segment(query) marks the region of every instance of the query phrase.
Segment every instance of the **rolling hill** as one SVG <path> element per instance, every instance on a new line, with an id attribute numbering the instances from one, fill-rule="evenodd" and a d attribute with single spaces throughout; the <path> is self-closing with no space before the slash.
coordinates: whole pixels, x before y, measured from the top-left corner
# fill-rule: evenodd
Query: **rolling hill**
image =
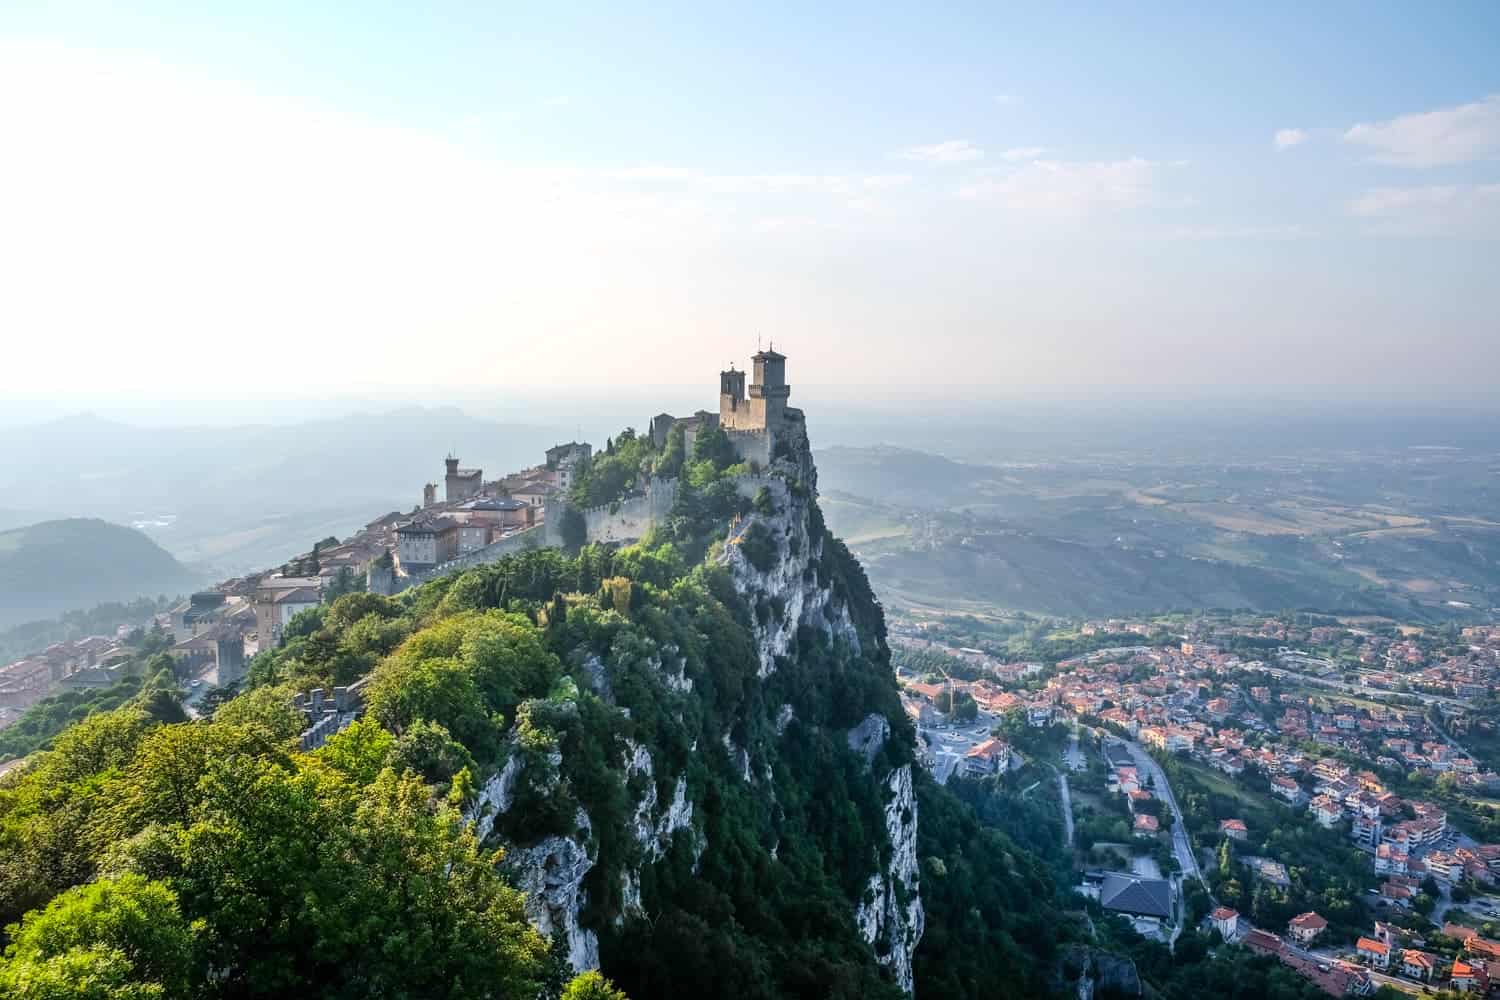
<path id="1" fill-rule="evenodd" d="M 145 594 L 170 593 L 187 589 L 197 582 L 196 575 L 142 532 L 98 519 L 73 518 L 43 522 L 0 533 L 0 627 L 55 615 L 63 611 L 111 600 L 126 600 Z"/>

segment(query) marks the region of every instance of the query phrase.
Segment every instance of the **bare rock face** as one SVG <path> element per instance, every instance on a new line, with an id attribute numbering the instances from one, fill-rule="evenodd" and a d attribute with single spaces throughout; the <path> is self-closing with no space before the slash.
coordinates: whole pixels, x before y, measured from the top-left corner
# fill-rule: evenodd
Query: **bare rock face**
<path id="1" fill-rule="evenodd" d="M 482 843 L 492 831 L 497 817 L 509 811 L 514 799 L 515 784 L 520 774 L 521 764 L 519 757 L 512 755 L 501 770 L 487 781 L 480 791 L 465 817 L 468 821 L 475 822 L 475 837 Z M 562 760 L 558 754 L 557 763 Z"/>
<path id="2" fill-rule="evenodd" d="M 591 831 L 590 817 L 580 808 L 576 818 L 578 835 L 574 837 L 550 836 L 529 847 L 511 849 L 503 862 L 519 889 L 524 892 L 527 918 L 540 933 L 548 937 L 560 933 L 567 942 L 570 965 L 577 971 L 598 969 L 598 935 L 579 926 L 578 917 L 587 899 L 581 883 L 595 864 L 585 845 Z"/>
<path id="3" fill-rule="evenodd" d="M 889 737 L 891 728 L 888 720 L 881 713 L 872 713 L 847 733 L 847 742 L 850 748 L 864 757 L 867 766 L 872 765 L 875 757 L 880 753 Z"/>
<path id="4" fill-rule="evenodd" d="M 791 650 L 799 627 L 818 629 L 836 642 L 860 650 L 860 639 L 848 607 L 820 577 L 826 539 L 810 530 L 816 475 L 804 437 L 791 445 L 790 456 L 773 463 L 773 476 L 741 485 L 746 497 L 765 489 L 770 500 L 768 513 L 764 504 L 733 528 L 720 558 L 752 610 L 768 606 L 779 613 L 753 615 L 753 633 L 760 662 L 759 675 L 765 679 L 777 669 L 777 661 Z M 907 994 L 913 992 L 912 957 L 925 927 L 916 852 L 917 812 L 910 765 L 903 765 L 881 778 L 888 798 L 885 814 L 886 835 L 892 850 L 888 868 L 872 874 L 853 915 L 858 929 Z M 873 712 L 845 735 L 849 746 L 872 767 L 892 732 L 888 718 Z M 775 559 L 758 569 L 738 544 L 757 523 L 775 545 Z M 775 720 L 778 733 L 792 720 L 788 714 Z M 747 780 L 751 772 L 748 762 L 737 759 Z M 742 754 L 726 737 L 726 750 Z"/>
<path id="5" fill-rule="evenodd" d="M 855 918 L 862 935 L 872 945 L 880 962 L 890 968 L 895 979 L 909 995 L 914 991 L 912 958 L 925 926 L 925 915 L 920 897 L 917 855 L 917 806 L 914 797 L 910 764 L 893 770 L 885 785 L 890 797 L 885 809 L 886 829 L 892 848 L 892 855 L 888 868 L 871 876 L 863 898 L 856 907 Z"/>
<path id="6" fill-rule="evenodd" d="M 809 626 L 859 648 L 858 635 L 845 605 L 835 602 L 830 591 L 819 583 L 814 567 L 823 557 L 824 539 L 809 537 L 809 499 L 792 491 L 782 479 L 773 477 L 762 480 L 748 480 L 745 488 L 767 489 L 772 501 L 772 513 L 753 513 L 735 526 L 721 556 L 735 581 L 736 588 L 754 607 L 764 602 L 782 611 L 763 623 L 758 617 L 752 626 L 760 663 L 759 676 L 765 678 L 775 671 L 777 658 L 787 655 L 800 626 Z M 738 542 L 757 523 L 769 533 L 776 547 L 776 558 L 765 571 L 756 568 L 745 555 Z"/>
<path id="7" fill-rule="evenodd" d="M 660 860 L 666 853 L 677 831 L 692 830 L 693 804 L 687 797 L 687 784 L 685 776 L 679 776 L 674 787 L 673 799 L 658 812 L 659 799 L 655 780 L 649 780 L 633 814 L 631 829 L 636 843 L 643 849 L 643 863 L 650 864 Z M 628 869 L 622 875 L 623 906 L 615 918 L 617 925 L 628 915 L 641 913 L 639 869 Z M 627 741 L 626 779 L 639 774 L 654 779 L 654 762 L 649 750 L 633 741 Z M 705 846 L 699 837 L 694 846 L 695 860 L 702 855 Z"/>
<path id="8" fill-rule="evenodd" d="M 820 631 L 837 645 L 859 651 L 861 642 L 848 606 L 829 583 L 824 536 L 812 511 L 816 477 L 804 436 L 773 462 L 770 475 L 745 477 L 737 486 L 746 498 L 759 497 L 756 512 L 734 525 L 720 557 L 738 592 L 754 612 L 752 630 L 761 679 L 771 676 L 796 648 L 799 628 Z M 889 862 L 870 875 L 863 896 L 851 905 L 851 919 L 878 959 L 908 994 L 913 990 L 912 956 L 924 928 L 916 852 L 917 812 L 910 764 L 886 772 L 875 767 L 893 732 L 890 719 L 873 712 L 842 736 L 885 793 L 884 834 L 890 845 Z M 587 901 L 583 883 L 596 861 L 589 815 L 579 809 L 576 833 L 510 849 L 504 863 L 526 895 L 527 918 L 545 935 L 560 934 L 567 942 L 571 966 L 579 971 L 598 967 L 598 940 L 592 931 L 579 927 L 578 918 Z M 696 811 L 684 776 L 659 784 L 651 748 L 626 739 L 620 766 L 626 779 L 641 790 L 627 821 L 631 838 L 640 849 L 639 862 L 619 875 L 623 904 L 611 917 L 617 923 L 642 915 L 641 868 L 662 860 L 679 834 L 691 837 L 696 858 L 707 847 L 694 821 Z M 494 830 L 495 819 L 513 806 L 520 765 L 510 762 L 483 787 L 470 814 L 482 839 Z M 770 762 L 724 733 L 721 746 L 735 775 L 773 795 Z M 651 664 L 667 688 L 683 694 L 694 690 L 680 651 L 668 645 L 655 654 Z M 738 544 L 752 525 L 775 546 L 773 560 L 757 554 L 758 569 Z M 609 701 L 607 665 L 596 659 L 585 664 L 586 685 Z M 778 736 L 799 720 L 790 704 L 781 704 L 768 721 Z M 556 774 L 560 758 L 548 761 Z M 718 753 L 711 743 L 703 751 Z"/>

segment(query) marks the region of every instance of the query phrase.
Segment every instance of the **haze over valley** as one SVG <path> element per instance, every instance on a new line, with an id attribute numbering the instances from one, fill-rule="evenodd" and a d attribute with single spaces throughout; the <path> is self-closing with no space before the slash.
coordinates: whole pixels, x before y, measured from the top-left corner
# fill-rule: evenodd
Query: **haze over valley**
<path id="1" fill-rule="evenodd" d="M 1500 997 L 1500 9 L 1494 2 L 1261 4 L 485 4 L 356 5 L 8 0 L 0 8 L 0 992 L 6 1000 L 1306 1000 Z"/>

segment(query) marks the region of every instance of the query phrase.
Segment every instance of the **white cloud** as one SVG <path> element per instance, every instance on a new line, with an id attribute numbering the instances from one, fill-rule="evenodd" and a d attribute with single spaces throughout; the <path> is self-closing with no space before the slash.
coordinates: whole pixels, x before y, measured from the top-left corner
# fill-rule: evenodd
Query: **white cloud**
<path id="1" fill-rule="evenodd" d="M 1422 168 L 1464 163 L 1500 157 L 1500 95 L 1490 95 L 1483 100 L 1446 109 L 1405 115 L 1382 122 L 1358 124 L 1344 132 L 1343 140 L 1369 148 L 1373 161 L 1401 167 Z"/>
<path id="2" fill-rule="evenodd" d="M 1005 106 L 1012 106 L 1022 104 L 1023 98 L 1017 95 L 1007 94 L 994 95 L 994 100 L 998 105 Z"/>
<path id="3" fill-rule="evenodd" d="M 1164 239 L 1182 241 L 1240 240 L 1279 240 L 1298 239 L 1316 235 L 1315 231 L 1299 224 L 1275 224 L 1271 225 L 1183 225 L 1166 227 L 1151 234 Z"/>
<path id="4" fill-rule="evenodd" d="M 932 163 L 953 163 L 974 161 L 984 158 L 984 152 L 968 140 L 951 140 L 929 145 L 909 147 L 898 154 L 901 158 L 914 161 Z"/>
<path id="5" fill-rule="evenodd" d="M 1141 157 L 1115 161 L 1074 162 L 1038 160 L 1015 169 L 986 171 L 960 188 L 959 195 L 966 199 L 996 203 L 1016 212 L 1055 217 L 1078 217 L 1097 210 L 1116 210 L 1139 206 L 1151 200 L 1158 165 Z"/>
<path id="6" fill-rule="evenodd" d="M 1299 128 L 1279 129 L 1273 137 L 1273 142 L 1276 149 L 1283 150 L 1302 144 L 1309 138 L 1308 131 Z"/>
<path id="7" fill-rule="evenodd" d="M 1500 184 L 1458 184 L 1406 187 L 1382 187 L 1370 189 L 1351 201 L 1346 208 L 1352 216 L 1365 220 L 1371 233 L 1414 236 L 1440 235 L 1500 238 Z"/>
<path id="8" fill-rule="evenodd" d="M 571 104 L 571 99 L 565 95 L 559 95 L 548 98 L 544 103 L 546 107 L 563 107 Z"/>
<path id="9" fill-rule="evenodd" d="M 862 179 L 863 186 L 869 190 L 884 190 L 904 186 L 912 180 L 911 174 L 881 174 L 867 176 Z"/>
<path id="10" fill-rule="evenodd" d="M 999 154 L 999 158 L 1008 162 L 1013 162 L 1037 159 L 1048 150 L 1044 147 L 1018 147 L 1005 150 Z"/>

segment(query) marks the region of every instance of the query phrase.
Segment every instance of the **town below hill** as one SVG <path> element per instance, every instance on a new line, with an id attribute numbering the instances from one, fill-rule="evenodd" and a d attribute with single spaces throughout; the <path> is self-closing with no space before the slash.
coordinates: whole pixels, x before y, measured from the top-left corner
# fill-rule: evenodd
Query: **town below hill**
<path id="1" fill-rule="evenodd" d="M 1483 995 L 1500 969 L 1500 733 L 1495 692 L 1500 686 L 1500 626 L 1424 627 L 1306 615 L 1269 617 L 1217 614 L 1038 623 L 1000 622 L 961 615 L 905 617 L 890 626 L 905 709 L 918 728 L 923 762 L 941 783 L 997 782 L 1062 820 L 1045 826 L 1064 846 L 1055 857 L 1087 899 L 1128 920 L 1136 933 L 1175 949 L 1196 936 L 1272 958 L 1319 990 L 1333 996 L 1442 987 Z"/>

